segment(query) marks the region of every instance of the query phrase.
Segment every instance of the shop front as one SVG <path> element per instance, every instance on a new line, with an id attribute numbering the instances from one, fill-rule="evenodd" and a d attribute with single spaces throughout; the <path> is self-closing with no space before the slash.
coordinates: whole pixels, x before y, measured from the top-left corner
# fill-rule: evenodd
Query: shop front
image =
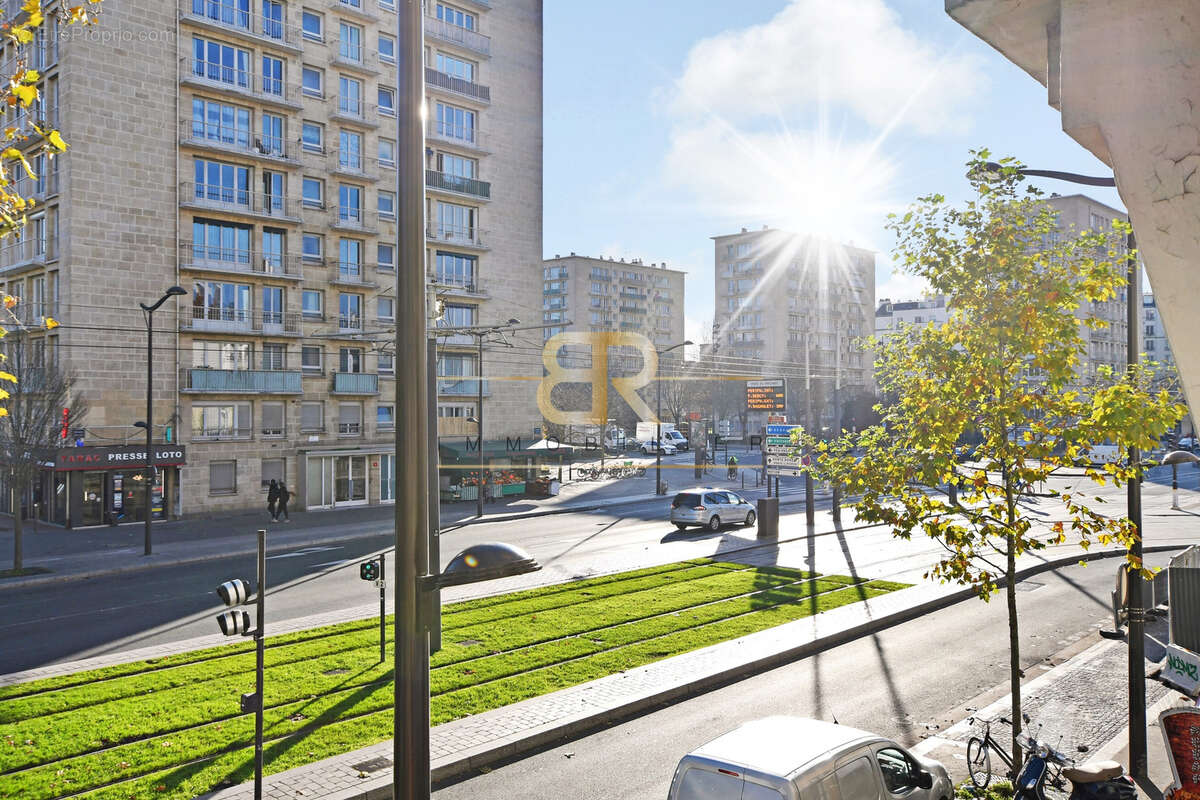
<path id="1" fill-rule="evenodd" d="M 104 446 L 61 449 L 55 453 L 53 468 L 41 481 L 41 495 L 53 494 L 53 501 L 45 504 L 44 519 L 74 528 L 145 521 L 147 484 L 145 470 L 147 460 L 145 446 Z M 187 463 L 184 446 L 167 444 L 155 446 L 155 476 L 150 488 L 152 520 L 164 520 L 179 515 L 179 467 Z"/>
<path id="2" fill-rule="evenodd" d="M 375 450 L 370 449 L 315 451 L 300 451 L 302 483 L 299 487 L 301 494 L 299 506 L 308 509 L 321 509 L 340 508 L 390 502 L 394 499 L 394 457 L 391 446 Z"/>

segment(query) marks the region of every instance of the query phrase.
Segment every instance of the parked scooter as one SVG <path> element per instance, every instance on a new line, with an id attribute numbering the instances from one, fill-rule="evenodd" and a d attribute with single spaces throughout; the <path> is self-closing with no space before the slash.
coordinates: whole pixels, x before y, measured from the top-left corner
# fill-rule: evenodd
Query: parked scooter
<path id="1" fill-rule="evenodd" d="M 1077 765 L 1074 760 L 1037 739 L 1035 734 L 1022 733 L 1017 738 L 1026 755 L 1025 761 L 1014 785 L 1014 799 L 1019 800 L 1046 800 L 1045 785 L 1052 770 L 1058 770 L 1057 775 L 1069 780 L 1072 785 L 1070 800 L 1136 800 L 1137 794 L 1136 787 L 1131 777 L 1125 774 L 1122 764 L 1112 761 L 1097 761 Z M 1028 725 L 1029 719 L 1026 715 L 1025 720 Z"/>

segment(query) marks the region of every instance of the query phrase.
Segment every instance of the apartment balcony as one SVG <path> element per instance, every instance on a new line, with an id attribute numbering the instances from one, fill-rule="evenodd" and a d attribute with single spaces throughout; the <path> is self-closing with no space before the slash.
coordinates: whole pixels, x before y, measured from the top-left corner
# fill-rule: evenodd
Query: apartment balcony
<path id="1" fill-rule="evenodd" d="M 543 289 L 543 296 L 565 295 L 567 291 L 565 287 L 548 287 Z"/>
<path id="2" fill-rule="evenodd" d="M 44 301 L 40 302 L 28 301 L 23 301 L 9 311 L 22 326 L 42 327 L 47 317 L 57 320 L 59 311 L 59 303 Z"/>
<path id="3" fill-rule="evenodd" d="M 58 244 L 57 237 L 38 237 L 27 229 L 24 233 L 24 238 L 9 243 L 0 248 L 0 273 L 14 273 L 43 266 L 58 259 Z"/>
<path id="4" fill-rule="evenodd" d="M 212 428 L 196 429 L 192 430 L 189 437 L 191 442 L 230 441 L 243 440 L 250 440 L 252 436 L 252 428 L 248 426 L 222 426 Z"/>
<path id="5" fill-rule="evenodd" d="M 179 207 L 216 211 L 252 217 L 268 221 L 300 224 L 299 203 L 295 200 L 280 196 L 248 191 L 210 184 L 199 184 L 189 181 L 180 183 Z"/>
<path id="6" fill-rule="evenodd" d="M 335 95 L 329 99 L 332 105 L 329 115 L 330 119 L 341 121 L 373 129 L 379 127 L 378 112 L 378 107 L 359 98 Z"/>
<path id="7" fill-rule="evenodd" d="M 190 393 L 257 394 L 278 395 L 302 395 L 302 372 L 297 370 L 244 370 L 201 368 L 189 368 L 181 371 L 180 391 Z"/>
<path id="8" fill-rule="evenodd" d="M 435 335 L 440 347 L 477 347 L 476 337 L 466 333 L 445 333 L 447 334 L 436 333 Z"/>
<path id="9" fill-rule="evenodd" d="M 184 56 L 179 63 L 179 80 L 182 85 L 223 92 L 238 97 L 293 110 L 302 110 L 299 86 L 219 64 Z"/>
<path id="10" fill-rule="evenodd" d="M 482 387 L 482 396 L 490 396 L 489 382 L 485 379 L 481 379 L 474 377 L 437 377 L 437 391 L 439 395 L 454 397 L 478 397 Z"/>
<path id="11" fill-rule="evenodd" d="M 476 280 L 464 280 L 439 277 L 434 280 L 434 287 L 439 295 L 445 295 L 451 297 L 458 297 L 474 299 L 486 299 L 489 295 Z"/>
<path id="12" fill-rule="evenodd" d="M 429 189 L 482 200 L 490 200 L 490 182 L 457 176 L 434 170 L 426 169 L 426 185 Z"/>
<path id="13" fill-rule="evenodd" d="M 469 150 L 477 153 L 484 154 L 488 152 L 485 137 L 478 127 L 469 127 L 436 120 L 431 120 L 427 123 L 426 130 L 427 139 Z"/>
<path id="14" fill-rule="evenodd" d="M 198 306 L 192 306 L 189 310 L 181 310 L 180 328 L 184 331 L 263 335 L 300 336 L 300 315 L 295 312 L 252 311 L 233 308 L 222 308 Z"/>
<path id="15" fill-rule="evenodd" d="M 490 57 L 490 37 L 481 34 L 427 14 L 424 26 L 425 35 L 429 38 L 466 49 L 475 54 Z"/>
<path id="16" fill-rule="evenodd" d="M 340 208 L 332 213 L 330 223 L 331 227 L 337 230 L 354 232 L 366 235 L 374 235 L 379 233 L 381 224 L 389 224 L 395 221 L 393 215 L 380 216 L 374 212 L 353 208 Z"/>
<path id="17" fill-rule="evenodd" d="M 339 13 L 356 18 L 363 21 L 374 22 L 378 22 L 380 17 L 371 10 L 368 5 L 369 0 L 329 0 L 328 7 Z"/>
<path id="18" fill-rule="evenodd" d="M 333 51 L 331 58 L 331 63 L 336 66 L 360 72 L 373 76 L 380 74 L 382 67 L 380 60 L 375 53 L 369 52 L 364 44 L 345 41 L 339 38 L 329 44 Z"/>
<path id="19" fill-rule="evenodd" d="M 378 168 L 378 162 L 374 159 L 367 158 L 360 154 L 338 152 L 329 159 L 329 170 L 332 174 L 357 181 L 376 182 L 380 179 Z"/>
<path id="20" fill-rule="evenodd" d="M 258 132 L 227 127 L 217 123 L 182 118 L 179 123 L 179 145 L 251 159 L 266 163 L 290 166 L 299 166 L 298 146 L 295 142 L 265 136 Z"/>
<path id="21" fill-rule="evenodd" d="M 22 171 L 20 175 L 13 183 L 10 191 L 24 198 L 40 201 L 58 194 L 60 185 L 59 176 L 59 157 L 53 160 L 43 174 L 31 178 Z"/>
<path id="22" fill-rule="evenodd" d="M 621 291 L 618 295 L 621 300 L 646 301 L 648 296 L 644 293 L 635 292 Z"/>
<path id="23" fill-rule="evenodd" d="M 339 314 L 338 319 L 338 333 L 350 336 L 359 336 L 363 333 L 364 327 L 363 317 L 359 314 Z"/>
<path id="24" fill-rule="evenodd" d="M 619 311 L 623 313 L 646 314 L 647 309 L 635 306 L 621 305 Z"/>
<path id="25" fill-rule="evenodd" d="M 367 373 L 334 372 L 331 387 L 331 393 L 336 394 L 365 395 L 378 395 L 378 375 Z"/>
<path id="26" fill-rule="evenodd" d="M 473 227 L 469 227 L 448 225 L 432 222 L 427 225 L 427 237 L 431 242 L 440 243 L 480 250 L 486 250 L 490 248 L 484 243 L 485 232 Z"/>
<path id="27" fill-rule="evenodd" d="M 297 280 L 302 279 L 302 258 L 293 255 L 265 254 L 258 251 L 230 249 L 217 246 L 196 245 L 192 242 L 180 241 L 179 247 L 180 268 L 185 270 L 256 275 Z"/>
<path id="28" fill-rule="evenodd" d="M 300 28 L 259 14 L 238 10 L 229 5 L 220 4 L 211 0 L 179 0 L 179 20 L 188 24 L 235 38 L 250 44 L 264 45 L 297 53 L 302 52 L 302 34 Z"/>
<path id="29" fill-rule="evenodd" d="M 366 276 L 366 268 L 363 263 L 343 262 L 337 259 L 331 259 L 327 262 L 330 269 L 329 282 L 333 284 L 344 285 L 368 288 L 378 287 L 378 282 L 370 279 Z"/>
<path id="30" fill-rule="evenodd" d="M 425 67 L 425 80 L 428 87 L 462 98 L 466 98 L 479 103 L 490 104 L 490 87 L 480 85 L 470 81 L 454 76 L 431 67 Z"/>
<path id="31" fill-rule="evenodd" d="M 478 424 L 474 422 L 468 422 L 466 417 L 437 417 L 437 431 L 439 436 L 472 436 L 478 431 Z"/>

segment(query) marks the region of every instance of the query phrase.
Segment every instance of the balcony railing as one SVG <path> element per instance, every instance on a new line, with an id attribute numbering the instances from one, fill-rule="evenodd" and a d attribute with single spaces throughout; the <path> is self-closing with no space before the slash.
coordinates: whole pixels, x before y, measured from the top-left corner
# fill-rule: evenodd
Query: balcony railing
<path id="1" fill-rule="evenodd" d="M 430 240 L 469 247 L 482 248 L 486 247 L 483 236 L 485 232 L 473 227 L 448 225 L 434 222 L 427 227 L 427 234 Z"/>
<path id="2" fill-rule="evenodd" d="M 490 103 L 490 88 L 449 74 L 427 66 L 425 72 L 426 85 L 481 102 Z"/>
<path id="3" fill-rule="evenodd" d="M 217 27 L 278 46 L 283 45 L 296 49 L 301 49 L 301 31 L 298 27 L 255 13 L 235 8 L 231 4 L 217 2 L 213 0 L 180 0 L 179 5 L 180 20 L 200 25 Z"/>
<path id="4" fill-rule="evenodd" d="M 376 116 L 377 108 L 376 104 L 368 103 L 360 98 L 335 95 L 332 99 L 333 107 L 331 116 L 374 126 L 379 125 Z"/>
<path id="5" fill-rule="evenodd" d="M 428 138 L 447 143 L 482 151 L 486 149 L 486 141 L 478 127 L 474 126 L 459 125 L 443 121 L 432 120 L 427 123 L 426 131 Z"/>
<path id="6" fill-rule="evenodd" d="M 240 394 L 302 394 L 302 373 L 298 371 L 272 370 L 246 370 L 216 369 L 199 367 L 181 370 L 181 390 L 191 392 L 231 393 Z"/>
<path id="7" fill-rule="evenodd" d="M 10 311 L 21 325 L 34 326 L 42 326 L 46 317 L 57 319 L 59 311 L 58 303 L 51 301 L 44 301 L 38 302 L 23 300 Z"/>
<path id="8" fill-rule="evenodd" d="M 253 429 L 249 426 L 223 426 L 214 428 L 193 429 L 190 436 L 191 441 L 195 442 L 200 441 L 241 440 L 251 439 Z"/>
<path id="9" fill-rule="evenodd" d="M 45 237 L 39 238 L 27 229 L 24 238 L 0 247 L 0 271 L 28 265 L 44 264 L 57 258 L 58 248 L 57 237 Z"/>
<path id="10" fill-rule="evenodd" d="M 329 6 L 337 11 L 359 16 L 366 20 L 376 21 L 380 18 L 369 8 L 368 0 L 330 0 Z"/>
<path id="11" fill-rule="evenodd" d="M 475 279 L 467 278 L 462 278 L 443 276 L 436 276 L 435 283 L 439 291 L 460 292 L 466 294 L 484 294 L 483 290 Z"/>
<path id="12" fill-rule="evenodd" d="M 490 56 L 490 38 L 481 34 L 436 18 L 428 15 L 425 21 L 425 33 L 431 37 L 449 43 L 458 45 L 485 56 Z"/>
<path id="13" fill-rule="evenodd" d="M 337 394 L 348 394 L 373 395 L 378 393 L 378 375 L 369 373 L 358 373 L 334 372 L 333 377 L 331 392 Z"/>
<path id="14" fill-rule="evenodd" d="M 379 73 L 381 68 L 379 60 L 375 53 L 368 51 L 364 43 L 355 43 L 342 40 L 339 38 L 331 42 L 330 46 L 333 50 L 331 61 L 336 65 L 345 66 L 375 74 Z"/>
<path id="15" fill-rule="evenodd" d="M 374 286 L 377 282 L 366 277 L 366 267 L 363 263 L 349 262 L 343 262 L 337 259 L 330 259 L 328 263 L 330 268 L 330 281 L 343 284 L 364 285 Z"/>
<path id="16" fill-rule="evenodd" d="M 296 200 L 277 195 L 260 193 L 213 184 L 199 184 L 188 181 L 180 184 L 180 204 L 238 214 L 243 214 L 295 222 L 300 222 L 299 205 Z"/>
<path id="17" fill-rule="evenodd" d="M 484 181 L 452 175 L 434 170 L 426 169 L 426 186 L 433 189 L 467 195 L 483 199 L 490 199 L 490 183 Z"/>
<path id="18" fill-rule="evenodd" d="M 185 310 L 181 325 L 184 330 L 239 333 L 300 334 L 300 315 L 295 312 L 254 311 L 231 308 L 220 308 L 200 306 L 192 306 L 189 314 Z"/>
<path id="19" fill-rule="evenodd" d="M 179 242 L 180 267 L 184 269 L 202 270 L 263 275 L 272 275 L 299 279 L 302 275 L 302 258 L 291 255 L 267 254 L 257 251 L 232 249 L 216 246 L 196 245 L 192 242 Z"/>
<path id="20" fill-rule="evenodd" d="M 267 136 L 256 131 L 223 125 L 215 122 L 189 119 L 181 119 L 179 125 L 180 143 L 188 146 L 211 148 L 231 153 L 294 162 L 298 161 L 298 147 L 296 143 L 280 137 Z"/>
<path id="21" fill-rule="evenodd" d="M 31 178 L 23 173 L 16 180 L 10 190 L 22 197 L 27 198 L 42 199 L 59 193 L 59 162 L 60 156 L 53 161 L 41 175 Z"/>
<path id="22" fill-rule="evenodd" d="M 266 77 L 218 63 L 186 56 L 180 59 L 180 82 L 198 84 L 204 87 L 233 92 L 266 103 L 275 103 L 295 108 L 300 108 L 300 87 L 275 78 Z"/>
<path id="23" fill-rule="evenodd" d="M 351 207 L 342 207 L 335 210 L 331 217 L 330 225 L 336 229 L 354 231 L 369 234 L 378 233 L 380 222 L 389 223 L 394 222 L 394 217 L 381 218 L 374 212 Z"/>
<path id="24" fill-rule="evenodd" d="M 437 388 L 438 394 L 447 396 L 470 397 L 478 396 L 480 389 L 480 384 L 482 381 L 482 396 L 490 396 L 488 380 L 474 377 L 437 377 Z"/>

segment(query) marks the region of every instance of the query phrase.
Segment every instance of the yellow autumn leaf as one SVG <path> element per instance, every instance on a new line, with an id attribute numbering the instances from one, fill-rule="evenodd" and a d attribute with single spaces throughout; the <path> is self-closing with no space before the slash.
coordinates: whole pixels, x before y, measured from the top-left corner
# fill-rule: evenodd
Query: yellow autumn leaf
<path id="1" fill-rule="evenodd" d="M 27 44 L 33 41 L 34 36 L 32 32 L 25 27 L 21 26 L 22 27 L 15 27 L 10 31 L 9 36 L 19 44 Z"/>
<path id="2" fill-rule="evenodd" d="M 41 0 L 26 0 L 22 7 L 22 11 L 26 13 L 33 13 L 41 10 Z"/>
<path id="3" fill-rule="evenodd" d="M 28 107 L 37 99 L 38 93 L 36 86 L 20 85 L 14 85 L 10 84 L 10 91 L 12 94 L 22 106 Z"/>
<path id="4" fill-rule="evenodd" d="M 8 412 L 6 408 L 2 407 L 0 407 L 0 417 L 8 416 Z"/>
<path id="5" fill-rule="evenodd" d="M 45 326 L 47 330 L 52 330 L 60 325 L 57 321 L 50 317 L 45 317 Z"/>
<path id="6" fill-rule="evenodd" d="M 10 309 L 18 305 L 19 301 L 17 298 L 11 295 L 5 295 L 3 299 L 3 304 L 5 308 Z"/>
<path id="7" fill-rule="evenodd" d="M 30 12 L 30 13 L 26 23 L 29 27 L 38 27 L 44 22 L 44 15 L 39 11 Z"/>
<path id="8" fill-rule="evenodd" d="M 7 372 L 0 371 L 0 380 L 10 382 L 16 384 L 18 380 L 15 375 Z"/>
<path id="9" fill-rule="evenodd" d="M 50 145 L 58 152 L 63 152 L 67 149 L 68 145 L 62 138 L 57 130 L 51 130 L 46 137 Z"/>

